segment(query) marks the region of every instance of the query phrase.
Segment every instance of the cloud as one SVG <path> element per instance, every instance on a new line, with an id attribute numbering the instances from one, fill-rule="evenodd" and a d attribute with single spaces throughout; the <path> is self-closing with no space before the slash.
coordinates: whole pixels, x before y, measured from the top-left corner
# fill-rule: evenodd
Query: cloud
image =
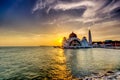
<path id="1" fill-rule="evenodd" d="M 80 1 L 80 2 L 66 3 L 59 3 L 59 4 L 54 6 L 55 11 L 56 10 L 60 10 L 58 9 L 63 10 L 65 11 L 66 10 L 79 8 L 83 7 L 84 9 L 84 6 L 89 7 L 94 7 L 95 5 L 93 2 L 89 1 Z"/>
<path id="2" fill-rule="evenodd" d="M 119 6 L 120 1 L 118 0 L 38 0 L 36 3 L 35 7 L 33 9 L 33 14 L 37 12 L 38 14 L 36 15 L 41 15 L 44 11 L 44 16 L 48 16 L 47 17 L 46 21 L 47 20 L 52 17 L 53 21 L 55 20 L 53 19 L 59 18 L 58 21 L 61 17 L 62 16 L 66 15 L 68 16 L 72 18 L 73 19 L 69 19 L 64 22 L 77 22 L 88 23 L 92 24 L 94 21 L 94 23 L 98 23 L 102 21 L 107 21 L 111 19 L 116 19 L 116 15 L 117 17 L 120 13 L 120 4 Z M 74 19 L 73 17 L 74 15 Z"/>
<path id="3" fill-rule="evenodd" d="M 4 20 L 0 19 L 0 25 L 11 27 L 12 25 L 12 29 L 18 29 L 14 27 L 16 27 L 20 28 L 24 30 L 24 28 L 34 29 L 34 31 L 44 33 L 50 32 L 52 33 L 51 29 L 53 29 L 59 25 L 60 27 L 58 28 L 65 27 L 65 29 L 67 29 L 72 30 L 73 28 L 77 29 L 82 27 L 91 26 L 97 24 L 101 24 L 105 22 L 113 21 L 117 21 L 120 20 L 120 0 L 28 0 L 30 1 L 19 0 L 21 1 L 14 4 L 17 4 L 12 6 L 14 7 L 8 8 L 11 10 L 6 12 L 8 12 L 8 16 L 3 16 Z M 28 24 L 28 26 L 25 25 Z"/>
<path id="4" fill-rule="evenodd" d="M 18 0 L 11 1 L 13 0 L 2 0 L 3 1 L 4 1 L 4 4 L 0 5 L 1 14 L 0 17 L 0 26 L 1 38 L 4 42 L 4 37 L 8 37 L 11 36 L 11 40 L 12 42 L 12 38 L 19 38 L 14 41 L 28 39 L 25 41 L 28 41 L 30 39 L 38 40 L 38 42 L 42 42 L 39 40 L 46 38 L 50 39 L 57 38 L 58 35 L 66 36 L 67 37 L 69 33 L 73 31 L 77 33 L 79 37 L 80 36 L 87 36 L 88 28 L 89 27 L 93 27 L 91 28 L 93 35 L 93 40 L 100 40 L 107 39 L 111 39 L 113 38 L 117 40 L 120 39 L 120 23 L 119 25 L 120 17 L 120 0 L 20 0 L 16 1 Z M 52 36 L 54 37 L 49 37 Z"/>

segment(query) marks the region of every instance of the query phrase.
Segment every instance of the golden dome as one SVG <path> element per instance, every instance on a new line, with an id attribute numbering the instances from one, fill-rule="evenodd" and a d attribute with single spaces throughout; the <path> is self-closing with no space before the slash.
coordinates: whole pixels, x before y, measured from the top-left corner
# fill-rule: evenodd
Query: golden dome
<path id="1" fill-rule="evenodd" d="M 78 36 L 73 32 L 69 35 L 69 38 L 76 37 Z"/>

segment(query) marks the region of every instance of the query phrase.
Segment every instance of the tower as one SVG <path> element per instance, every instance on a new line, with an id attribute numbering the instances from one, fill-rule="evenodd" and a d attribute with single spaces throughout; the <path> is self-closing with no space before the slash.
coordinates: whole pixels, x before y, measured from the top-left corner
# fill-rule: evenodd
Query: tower
<path id="1" fill-rule="evenodd" d="M 92 45 L 92 37 L 90 29 L 89 28 L 88 34 L 89 44 Z"/>

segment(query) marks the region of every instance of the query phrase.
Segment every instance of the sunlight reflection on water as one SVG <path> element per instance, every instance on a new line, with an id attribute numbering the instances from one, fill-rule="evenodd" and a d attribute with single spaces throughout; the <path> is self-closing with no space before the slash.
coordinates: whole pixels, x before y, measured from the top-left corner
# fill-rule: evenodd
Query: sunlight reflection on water
<path id="1" fill-rule="evenodd" d="M 47 79 L 51 80 L 55 79 L 70 80 L 74 77 L 83 77 L 87 75 L 89 75 L 94 72 L 100 72 L 108 70 L 119 70 L 120 68 L 120 50 L 104 49 L 78 49 L 74 50 L 70 49 L 65 49 L 65 50 L 57 48 L 49 47 L 8 47 L 2 48 L 1 46 L 0 51 L 0 80 L 3 79 L 9 79 L 13 80 L 17 79 L 18 80 L 23 79 L 27 80 L 32 79 L 37 79 L 42 80 Z"/>
<path id="2" fill-rule="evenodd" d="M 70 69 L 73 75 L 74 76 L 79 77 L 83 77 L 87 75 L 87 76 L 93 74 L 91 73 L 95 73 L 99 72 L 98 73 L 106 71 L 115 70 L 119 70 L 120 68 L 120 50 L 106 49 L 99 49 L 95 48 L 97 49 L 87 49 L 71 50 L 65 50 L 64 53 L 65 53 L 68 65 L 68 66 Z"/>
<path id="3" fill-rule="evenodd" d="M 1 48 L 0 51 L 0 78 L 3 79 L 41 79 L 69 79 L 71 78 L 70 71 L 67 69 L 65 59 L 64 54 L 62 49 L 55 49 L 51 47 L 30 47 L 28 48 Z"/>

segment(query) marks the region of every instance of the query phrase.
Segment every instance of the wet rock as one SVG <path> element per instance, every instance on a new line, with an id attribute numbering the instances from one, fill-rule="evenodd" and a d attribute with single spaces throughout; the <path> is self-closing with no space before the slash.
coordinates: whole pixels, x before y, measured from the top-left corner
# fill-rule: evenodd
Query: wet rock
<path id="1" fill-rule="evenodd" d="M 94 72 L 91 74 L 98 75 L 100 73 Z"/>
<path id="2" fill-rule="evenodd" d="M 120 72 L 117 72 L 114 74 L 119 75 L 120 75 Z"/>
<path id="3" fill-rule="evenodd" d="M 107 71 L 107 73 L 111 73 L 111 74 L 115 72 L 111 71 Z"/>
<path id="4" fill-rule="evenodd" d="M 82 77 L 83 78 L 79 77 L 79 79 L 72 79 L 75 80 L 120 80 L 120 71 L 106 71 L 108 72 L 98 73 L 92 73 L 90 76 Z"/>
<path id="5" fill-rule="evenodd" d="M 120 76 L 117 76 L 116 79 L 119 80 L 120 80 Z"/>

